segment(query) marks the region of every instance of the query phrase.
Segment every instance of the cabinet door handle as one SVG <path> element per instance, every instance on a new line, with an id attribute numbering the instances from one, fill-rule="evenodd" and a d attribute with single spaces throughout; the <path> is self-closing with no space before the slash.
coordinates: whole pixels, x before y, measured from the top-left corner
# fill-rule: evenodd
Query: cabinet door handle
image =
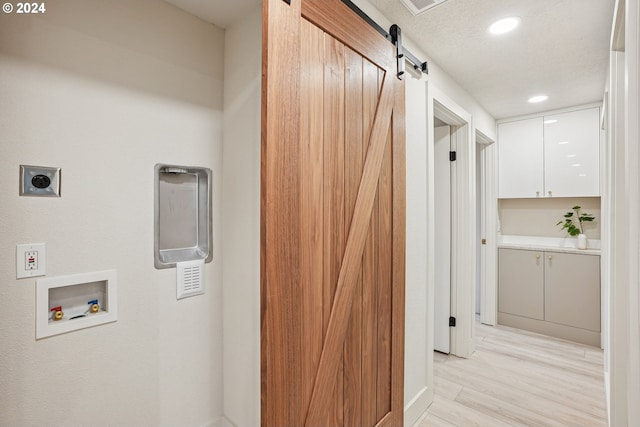
<path id="1" fill-rule="evenodd" d="M 548 260 L 552 260 L 552 256 L 550 254 L 548 257 Z"/>
<path id="2" fill-rule="evenodd" d="M 540 259 L 540 254 L 536 254 L 536 259 Z"/>
<path id="3" fill-rule="evenodd" d="M 549 198 L 550 197 L 552 196 L 552 191 L 548 191 Z"/>
<path id="4" fill-rule="evenodd" d="M 536 191 L 536 197 L 540 197 L 540 191 Z"/>

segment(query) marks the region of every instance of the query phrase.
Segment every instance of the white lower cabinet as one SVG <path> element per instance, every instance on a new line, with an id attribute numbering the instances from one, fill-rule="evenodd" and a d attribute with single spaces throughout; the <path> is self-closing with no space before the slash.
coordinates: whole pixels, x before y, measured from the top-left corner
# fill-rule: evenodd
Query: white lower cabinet
<path id="1" fill-rule="evenodd" d="M 499 256 L 498 324 L 532 331 L 600 347 L 600 257 L 596 255 L 587 255 L 547 251 L 540 251 L 500 248 Z"/>

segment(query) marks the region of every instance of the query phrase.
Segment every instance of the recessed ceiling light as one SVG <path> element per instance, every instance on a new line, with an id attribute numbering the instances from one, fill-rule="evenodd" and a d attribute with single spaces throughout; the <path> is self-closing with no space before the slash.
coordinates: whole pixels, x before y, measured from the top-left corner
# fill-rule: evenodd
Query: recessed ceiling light
<path id="1" fill-rule="evenodd" d="M 585 177 L 588 175 L 586 174 L 582 173 L 584 174 L 579 174 L 579 177 Z"/>
<path id="2" fill-rule="evenodd" d="M 582 165 L 578 163 L 571 165 L 574 167 L 579 167 Z"/>
<path id="3" fill-rule="evenodd" d="M 508 18 L 503 18 L 494 22 L 489 28 L 489 32 L 496 35 L 504 34 L 513 30 L 519 25 L 520 21 L 519 17 L 506 17 Z"/>
<path id="4" fill-rule="evenodd" d="M 552 124 L 557 122 L 559 120 L 553 119 L 549 120 L 547 120 L 542 123 L 546 124 Z"/>
<path id="5" fill-rule="evenodd" d="M 533 103 L 537 103 L 545 101 L 549 98 L 548 97 L 547 95 L 537 95 L 528 99 L 528 102 Z"/>
<path id="6" fill-rule="evenodd" d="M 567 141 L 561 141 L 557 143 L 560 145 L 564 145 L 570 143 Z"/>

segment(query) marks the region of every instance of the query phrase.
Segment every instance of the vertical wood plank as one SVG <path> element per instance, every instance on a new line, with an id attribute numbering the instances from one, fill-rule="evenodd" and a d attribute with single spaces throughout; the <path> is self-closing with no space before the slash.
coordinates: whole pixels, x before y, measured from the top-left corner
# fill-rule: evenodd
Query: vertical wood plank
<path id="1" fill-rule="evenodd" d="M 350 228 L 363 166 L 365 149 L 363 134 L 362 111 L 363 106 L 362 57 L 350 49 L 346 49 L 345 100 L 345 234 Z M 362 323 L 362 272 L 358 277 L 344 349 L 344 426 L 362 426 L 362 339 L 361 335 Z"/>
<path id="2" fill-rule="evenodd" d="M 368 426 L 375 425 L 377 407 L 376 403 L 377 387 L 377 348 L 376 344 L 377 332 L 377 262 L 378 258 L 377 245 L 378 213 L 378 198 L 376 194 L 373 206 L 367 239 L 365 245 L 362 270 L 363 284 L 363 295 L 362 308 L 363 312 L 362 341 L 362 370 L 363 406 L 362 411 L 363 425 Z M 378 67 L 365 59 L 363 66 L 363 131 L 365 148 L 368 149 L 369 140 L 380 88 L 380 83 L 378 79 Z"/>
<path id="3" fill-rule="evenodd" d="M 405 337 L 405 299 L 406 219 L 406 162 L 405 93 L 404 82 L 395 81 L 397 88 L 394 92 L 396 96 L 392 120 L 393 174 L 393 239 L 392 306 L 392 392 L 391 410 L 393 418 L 392 425 L 403 425 L 404 416 L 404 359 Z"/>
<path id="4" fill-rule="evenodd" d="M 290 6 L 283 2 L 264 1 L 263 21 L 262 143 L 261 148 L 261 338 L 262 426 L 301 425 L 304 420 L 304 405 L 301 399 L 301 310 L 299 244 L 300 239 L 299 194 L 299 84 L 300 68 L 298 43 L 290 44 L 290 38 L 299 39 L 300 6 L 296 1 Z M 278 402 L 288 402 L 284 406 Z"/>
<path id="5" fill-rule="evenodd" d="M 323 335 L 323 164 L 324 153 L 323 124 L 324 98 L 323 94 L 324 64 L 324 33 L 306 20 L 301 21 L 301 68 L 305 70 L 300 76 L 300 97 L 305 101 L 300 103 L 300 168 L 301 192 L 300 196 L 301 222 L 300 245 L 302 289 L 303 294 L 302 309 L 303 354 L 302 361 L 302 401 L 306 407 L 311 398 L 316 373 L 322 349 Z"/>
<path id="6" fill-rule="evenodd" d="M 324 328 L 326 332 L 335 294 L 345 246 L 345 180 L 344 169 L 345 165 L 344 116 L 345 107 L 344 100 L 345 68 L 344 45 L 329 35 L 325 33 L 324 100 L 324 185 L 325 203 L 324 226 L 325 256 L 324 279 Z M 342 364 L 340 362 L 334 394 L 334 405 L 331 411 L 332 416 L 326 427 L 343 426 L 343 391 Z"/>
<path id="7" fill-rule="evenodd" d="M 379 198 L 378 243 L 379 247 L 378 274 L 378 302 L 377 315 L 378 327 L 377 346 L 378 362 L 377 385 L 377 420 L 382 419 L 391 409 L 391 308 L 392 244 L 392 158 L 391 136 L 390 131 L 387 137 L 387 144 L 378 183 Z"/>

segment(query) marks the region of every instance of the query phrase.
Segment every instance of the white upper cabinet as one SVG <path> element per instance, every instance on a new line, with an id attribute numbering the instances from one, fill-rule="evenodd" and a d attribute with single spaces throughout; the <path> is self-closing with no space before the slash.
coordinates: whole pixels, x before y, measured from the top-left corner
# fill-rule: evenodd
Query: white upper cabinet
<path id="1" fill-rule="evenodd" d="M 544 117 L 544 138 L 545 190 L 548 197 L 599 196 L 599 118 L 600 116 L 598 107 L 566 113 L 553 115 Z"/>
<path id="2" fill-rule="evenodd" d="M 499 198 L 522 198 L 541 197 L 544 191 L 543 152 L 543 117 L 498 124 L 499 177 Z"/>
<path id="3" fill-rule="evenodd" d="M 594 107 L 574 111 L 498 124 L 499 186 L 499 198 L 572 197 L 600 196 L 599 175 L 599 154 L 600 150 L 599 107 Z"/>

